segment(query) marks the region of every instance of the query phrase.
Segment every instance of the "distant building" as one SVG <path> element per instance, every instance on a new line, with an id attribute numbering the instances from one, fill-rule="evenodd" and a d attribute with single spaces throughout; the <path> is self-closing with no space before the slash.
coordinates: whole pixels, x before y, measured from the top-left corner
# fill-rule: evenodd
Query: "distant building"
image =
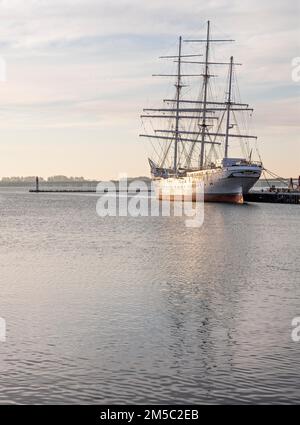
<path id="1" fill-rule="evenodd" d="M 34 183 L 36 179 L 36 176 L 14 176 L 12 177 L 2 177 L 1 182 L 4 183 Z M 41 177 L 39 177 L 40 182 L 45 180 Z"/>
<path id="2" fill-rule="evenodd" d="M 50 182 L 56 182 L 54 183 L 63 182 L 83 182 L 85 181 L 84 177 L 69 177 L 62 175 L 57 175 L 49 177 L 48 177 L 47 181 Z"/>

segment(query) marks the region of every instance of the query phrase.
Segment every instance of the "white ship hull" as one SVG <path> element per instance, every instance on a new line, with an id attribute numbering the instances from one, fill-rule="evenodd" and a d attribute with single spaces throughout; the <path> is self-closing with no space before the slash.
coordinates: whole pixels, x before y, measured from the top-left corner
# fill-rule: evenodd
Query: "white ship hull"
<path id="1" fill-rule="evenodd" d="M 162 107 L 156 108 L 145 108 L 140 118 L 160 119 L 158 128 L 152 124 L 145 128 L 145 133 L 139 136 L 153 140 L 158 140 L 160 145 L 159 149 L 155 151 L 155 159 L 149 158 L 149 163 L 158 199 L 164 200 L 178 200 L 197 201 L 198 198 L 208 202 L 224 202 L 243 203 L 243 198 L 260 178 L 262 170 L 262 164 L 252 160 L 253 149 L 247 142 L 257 138 L 245 131 L 249 126 L 245 115 L 254 111 L 248 104 L 239 102 L 239 93 L 234 69 L 237 64 L 231 55 L 229 62 L 210 62 L 209 57 L 210 43 L 225 40 L 211 37 L 209 20 L 207 26 L 206 39 L 191 40 L 205 42 L 205 53 L 203 62 L 183 61 L 180 60 L 191 55 L 182 55 L 182 38 L 179 36 L 178 54 L 170 56 L 162 56 L 167 59 L 176 58 L 177 68 L 177 74 L 157 74 L 157 76 L 176 77 L 175 95 L 168 99 L 164 99 Z M 209 68 L 214 64 L 230 66 L 225 87 L 225 97 L 216 101 L 218 93 L 213 93 L 213 88 L 210 84 L 210 76 L 214 74 Z M 191 77 L 202 75 L 203 83 L 198 92 L 193 95 L 194 89 L 182 93 L 182 77 Z M 203 73 L 197 74 L 182 73 L 181 63 L 203 64 Z M 244 158 L 236 157 L 231 157 L 234 140 L 240 143 Z M 235 143 L 235 153 L 237 147 Z"/>
<path id="2" fill-rule="evenodd" d="M 194 172 L 187 173 L 185 177 L 174 177 L 154 179 L 155 190 L 157 198 L 161 200 L 173 200 L 196 201 L 204 198 L 204 202 L 220 202 L 243 203 L 243 195 L 247 194 L 260 177 L 262 171 L 261 166 L 249 165 L 235 165 L 230 167 L 201 170 Z"/>

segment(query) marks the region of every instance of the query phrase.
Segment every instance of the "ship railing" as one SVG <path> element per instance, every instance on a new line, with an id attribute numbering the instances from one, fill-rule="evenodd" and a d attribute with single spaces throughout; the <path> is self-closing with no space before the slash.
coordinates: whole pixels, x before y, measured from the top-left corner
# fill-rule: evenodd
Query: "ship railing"
<path id="1" fill-rule="evenodd" d="M 260 161 L 253 161 L 241 160 L 243 161 L 239 161 L 231 165 L 232 166 L 239 166 L 244 165 L 252 167 L 250 166 L 258 167 L 256 166 L 262 167 L 262 162 Z"/>

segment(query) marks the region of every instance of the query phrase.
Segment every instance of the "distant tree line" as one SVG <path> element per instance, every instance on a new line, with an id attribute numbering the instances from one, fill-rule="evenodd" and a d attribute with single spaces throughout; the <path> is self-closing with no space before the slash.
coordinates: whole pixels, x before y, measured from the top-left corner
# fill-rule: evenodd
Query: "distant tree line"
<path id="1" fill-rule="evenodd" d="M 56 176 L 51 176 L 47 178 L 39 177 L 39 181 L 42 182 L 52 182 L 56 183 L 61 182 L 81 182 L 90 181 L 88 180 L 87 180 L 83 177 L 69 177 L 62 175 L 54 175 Z M 36 179 L 36 176 L 13 176 L 11 177 L 2 177 L 1 182 L 2 183 L 35 183 Z"/>
<path id="2" fill-rule="evenodd" d="M 39 183 L 60 183 L 85 182 L 87 183 L 101 181 L 99 180 L 94 180 L 86 179 L 80 175 L 80 177 L 74 176 L 68 177 L 64 175 L 55 175 L 47 178 L 39 177 Z M 5 184 L 5 183 L 9 184 L 22 183 L 34 183 L 35 185 L 36 180 L 36 176 L 14 176 L 10 177 L 3 177 L 0 179 L 0 183 Z M 150 179 L 144 176 L 138 177 L 128 177 L 128 181 L 137 180 L 149 181 Z"/>

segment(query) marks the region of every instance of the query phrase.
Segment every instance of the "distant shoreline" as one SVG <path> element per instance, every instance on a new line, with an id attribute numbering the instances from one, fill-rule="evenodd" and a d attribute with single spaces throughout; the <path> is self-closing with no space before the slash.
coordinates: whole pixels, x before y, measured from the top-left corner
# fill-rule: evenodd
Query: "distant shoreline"
<path id="1" fill-rule="evenodd" d="M 88 189 L 96 189 L 97 185 L 102 181 L 111 181 L 116 182 L 119 180 L 70 180 L 72 179 L 58 181 L 52 180 L 50 181 L 43 179 L 39 181 L 39 187 L 42 189 L 52 188 L 65 189 L 77 188 Z M 0 182 L 0 188 L 19 187 L 25 187 L 30 189 L 34 189 L 36 185 L 36 181 L 20 180 L 6 180 L 1 179 Z M 266 187 L 270 185 L 274 185 L 277 187 L 284 187 L 289 184 L 289 179 L 280 180 L 278 179 L 261 179 L 254 185 L 258 188 Z M 143 180 L 146 184 L 150 184 L 151 180 L 149 177 L 142 176 L 144 177 L 129 177 L 128 182 L 135 180 Z M 293 179 L 295 185 L 299 179 Z"/>
<path id="2" fill-rule="evenodd" d="M 112 181 L 117 182 L 117 179 L 105 180 L 100 180 L 102 179 L 97 180 L 80 178 L 76 178 L 56 179 L 52 177 L 46 179 L 39 176 L 39 184 L 42 186 L 70 186 L 74 185 L 79 186 L 77 185 L 88 186 L 93 186 L 97 185 L 100 181 Z M 36 185 L 36 177 L 13 177 L 9 178 L 5 177 L 0 180 L 0 187 L 19 186 L 25 186 L 31 187 Z M 149 177 L 143 176 L 137 177 L 128 177 L 128 182 L 135 180 L 141 180 L 147 182 L 151 180 Z"/>

